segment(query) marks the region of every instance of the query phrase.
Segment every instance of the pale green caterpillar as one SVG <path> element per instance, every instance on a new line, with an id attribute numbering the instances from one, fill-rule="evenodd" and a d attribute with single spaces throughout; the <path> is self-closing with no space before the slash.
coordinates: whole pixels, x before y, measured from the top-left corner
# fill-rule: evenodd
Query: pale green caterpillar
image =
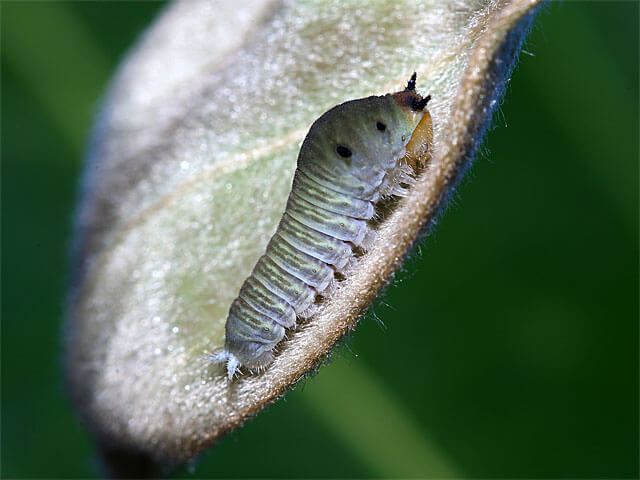
<path id="1" fill-rule="evenodd" d="M 297 317 L 308 317 L 313 312 L 316 298 L 332 284 L 336 272 L 341 272 L 354 256 L 354 247 L 365 251 L 376 231 L 369 225 L 376 212 L 376 203 L 389 196 L 406 194 L 405 186 L 413 182 L 415 169 L 424 162 L 432 141 L 432 121 L 426 106 L 431 96 L 423 98 L 415 90 L 415 72 L 404 91 L 350 101 L 330 109 L 313 124 L 302 145 L 286 210 L 273 237 L 231 306 L 225 327 L 226 333 L 224 350 L 210 357 L 215 361 L 225 362 L 230 380 L 241 366 L 251 369 L 262 369 L 274 361 L 274 348 L 284 337 L 286 329 L 295 327 Z"/>

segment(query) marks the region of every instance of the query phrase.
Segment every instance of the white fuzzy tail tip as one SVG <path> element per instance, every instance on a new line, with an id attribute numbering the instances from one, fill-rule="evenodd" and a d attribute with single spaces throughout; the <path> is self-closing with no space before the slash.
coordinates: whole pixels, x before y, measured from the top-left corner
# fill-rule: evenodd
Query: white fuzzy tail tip
<path id="1" fill-rule="evenodd" d="M 239 369 L 240 363 L 236 356 L 230 353 L 228 353 L 227 368 L 227 376 L 229 380 L 232 380 L 235 374 Z"/>
<path id="2" fill-rule="evenodd" d="M 236 373 L 239 369 L 240 363 L 237 357 L 232 353 L 223 350 L 209 357 L 211 361 L 218 363 L 226 363 L 227 375 L 228 380 L 232 380 Z"/>

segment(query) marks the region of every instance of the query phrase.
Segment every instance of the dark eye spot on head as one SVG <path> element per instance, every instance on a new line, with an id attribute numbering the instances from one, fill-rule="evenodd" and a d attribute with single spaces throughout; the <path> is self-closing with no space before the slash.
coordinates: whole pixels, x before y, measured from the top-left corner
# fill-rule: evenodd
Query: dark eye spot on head
<path id="1" fill-rule="evenodd" d="M 402 141 L 404 142 L 406 138 L 405 135 L 402 135 L 401 140 Z"/>
<path id="2" fill-rule="evenodd" d="M 336 152 L 342 157 L 347 158 L 352 156 L 352 151 L 348 148 L 344 146 L 340 145 L 338 145 L 336 149 Z"/>
<path id="3" fill-rule="evenodd" d="M 377 121 L 376 126 L 377 130 L 381 132 L 384 132 L 386 129 L 386 125 L 384 123 L 378 122 Z"/>

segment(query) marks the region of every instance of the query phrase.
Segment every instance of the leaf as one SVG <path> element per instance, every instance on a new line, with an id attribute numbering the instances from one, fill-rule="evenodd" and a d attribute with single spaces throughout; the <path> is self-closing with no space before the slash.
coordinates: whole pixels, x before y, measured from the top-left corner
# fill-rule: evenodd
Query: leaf
<path id="1" fill-rule="evenodd" d="M 125 455 L 145 455 L 152 464 L 187 461 L 280 396 L 322 360 L 340 337 L 352 328 L 420 236 L 431 225 L 471 161 L 507 81 L 513 62 L 539 3 L 535 0 L 496 1 L 346 2 L 279 3 L 256 0 L 240 11 L 231 0 L 217 4 L 197 0 L 172 3 L 135 47 L 115 77 L 94 132 L 77 221 L 73 282 L 68 308 L 67 370 L 74 401 L 113 465 Z M 433 96 L 429 106 L 434 122 L 434 154 L 429 170 L 381 226 L 374 248 L 360 260 L 329 303 L 284 343 L 274 364 L 262 375 L 245 375 L 229 384 L 220 366 L 207 361 L 204 355 L 222 347 L 227 309 L 275 230 L 289 192 L 299 146 L 312 121 L 329 108 L 347 100 L 401 89 L 412 72 L 418 72 L 418 90 Z"/>

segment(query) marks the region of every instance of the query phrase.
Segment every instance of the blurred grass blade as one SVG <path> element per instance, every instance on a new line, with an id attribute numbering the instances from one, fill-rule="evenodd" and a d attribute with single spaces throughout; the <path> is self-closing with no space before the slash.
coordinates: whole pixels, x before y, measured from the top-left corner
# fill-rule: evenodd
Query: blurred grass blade
<path id="1" fill-rule="evenodd" d="M 539 90 L 538 100 L 540 108 L 544 108 L 548 117 L 572 142 L 576 151 L 580 153 L 575 160 L 585 166 L 614 208 L 610 209 L 626 224 L 629 233 L 637 231 L 638 187 L 627 180 L 628 162 L 637 162 L 637 158 L 631 158 L 617 151 L 612 151 L 611 146 L 620 147 L 630 135 L 637 135 L 637 87 L 631 87 L 633 79 L 626 78 L 620 73 L 621 67 L 614 61 L 613 56 L 606 48 L 606 44 L 598 34 L 598 29 L 582 14 L 577 14 L 573 23 L 575 48 L 583 49 L 600 60 L 600 66 L 590 71 L 588 81 L 578 82 L 562 96 L 557 95 L 554 85 L 555 80 L 534 68 L 533 73 L 537 76 L 535 86 Z M 561 80 L 581 66 L 573 56 L 564 56 L 557 59 L 558 70 L 567 73 L 558 75 Z M 607 122 L 611 112 L 615 112 L 617 129 L 603 129 L 603 122 Z M 574 115 L 578 105 L 587 103 L 592 113 L 588 116 Z M 593 86 L 605 85 L 611 85 L 606 96 L 602 96 Z M 587 147 L 583 140 L 585 136 L 593 140 Z M 603 162 L 613 163 L 616 167 L 605 166 Z M 603 159 L 602 151 L 610 153 Z"/>
<path id="2" fill-rule="evenodd" d="M 12 22 L 3 22 L 2 39 L 2 52 L 3 60 L 14 74 L 18 75 L 51 118 L 72 150 L 80 155 L 85 145 L 89 122 L 94 111 L 68 108 L 71 105 L 97 105 L 97 99 L 109 70 L 105 54 L 85 26 L 77 17 L 68 3 L 58 2 L 33 2 L 30 9 L 20 2 L 5 2 L 1 8 L 12 18 Z M 43 49 L 41 43 L 43 37 L 56 44 L 55 48 Z M 26 27 L 38 35 L 23 35 Z M 50 52 L 65 52 L 53 57 Z"/>
<path id="3" fill-rule="evenodd" d="M 354 361 L 347 365 L 340 362 L 305 386 L 303 398 L 315 416 L 324 422 L 371 470 L 371 476 L 377 478 L 419 478 L 426 476 L 437 478 L 460 478 L 461 474 L 446 456 L 411 417 L 387 388 L 379 383 L 374 374 L 362 366 L 360 362 Z"/>

